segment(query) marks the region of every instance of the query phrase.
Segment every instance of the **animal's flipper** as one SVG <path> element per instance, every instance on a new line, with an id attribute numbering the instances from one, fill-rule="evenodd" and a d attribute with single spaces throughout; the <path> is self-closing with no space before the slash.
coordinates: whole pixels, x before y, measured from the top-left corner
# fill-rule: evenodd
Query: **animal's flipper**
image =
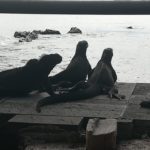
<path id="1" fill-rule="evenodd" d="M 123 95 L 118 94 L 118 89 L 116 85 L 115 85 L 109 90 L 108 95 L 110 98 L 115 98 L 121 100 L 121 99 L 125 99 L 125 96 Z"/>
<path id="2" fill-rule="evenodd" d="M 150 101 L 144 101 L 140 103 L 140 106 L 144 108 L 150 108 Z"/>

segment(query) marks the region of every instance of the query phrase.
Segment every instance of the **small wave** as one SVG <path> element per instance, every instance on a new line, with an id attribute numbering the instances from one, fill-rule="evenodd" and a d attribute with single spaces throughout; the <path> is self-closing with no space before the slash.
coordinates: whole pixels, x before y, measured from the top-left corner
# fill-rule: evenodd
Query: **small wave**
<path id="1" fill-rule="evenodd" d="M 8 44 L 12 44 L 13 40 L 13 38 L 2 36 L 0 36 L 0 45 L 3 46 L 7 46 Z"/>

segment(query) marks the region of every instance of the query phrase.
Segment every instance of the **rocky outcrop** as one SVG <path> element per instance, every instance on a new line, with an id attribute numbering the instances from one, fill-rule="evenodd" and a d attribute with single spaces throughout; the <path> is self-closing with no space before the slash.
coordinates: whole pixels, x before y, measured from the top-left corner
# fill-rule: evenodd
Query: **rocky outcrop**
<path id="1" fill-rule="evenodd" d="M 48 34 L 61 34 L 59 31 L 55 30 L 46 29 L 46 30 L 40 33 L 41 34 L 45 34 L 43 35 Z"/>
<path id="2" fill-rule="evenodd" d="M 132 26 L 128 26 L 127 29 L 133 29 L 133 27 Z"/>
<path id="3" fill-rule="evenodd" d="M 38 38 L 38 34 L 34 32 L 30 32 L 27 36 L 26 38 L 30 38 L 30 39 L 34 40 Z"/>
<path id="4" fill-rule="evenodd" d="M 62 34 L 59 32 L 60 31 L 47 29 L 43 31 L 41 30 L 33 30 L 32 32 L 28 32 L 26 31 L 20 32 L 16 31 L 14 34 L 15 39 L 16 38 L 19 38 L 19 42 L 32 42 L 30 41 L 34 40 L 38 38 L 38 34 L 45 35 L 46 35 L 50 34 L 48 35 L 53 34 Z"/>
<path id="5" fill-rule="evenodd" d="M 15 38 L 19 38 L 19 42 L 32 42 L 30 41 L 34 40 L 38 38 L 38 34 L 34 32 L 30 32 L 24 31 L 22 32 L 15 32 L 14 35 Z"/>
<path id="6" fill-rule="evenodd" d="M 26 37 L 30 32 L 25 31 L 21 32 L 16 31 L 14 34 L 14 37 L 17 38 L 26 38 Z"/>
<path id="7" fill-rule="evenodd" d="M 45 35 L 48 34 L 61 34 L 59 31 L 55 30 L 46 29 L 45 31 L 39 30 L 33 30 L 34 33 L 39 34 Z"/>
<path id="8" fill-rule="evenodd" d="M 75 27 L 72 27 L 68 33 L 80 33 L 81 35 L 82 32 L 79 28 Z"/>
<path id="9" fill-rule="evenodd" d="M 33 30 L 32 32 L 36 33 L 37 34 L 42 34 L 43 31 L 39 30 Z"/>

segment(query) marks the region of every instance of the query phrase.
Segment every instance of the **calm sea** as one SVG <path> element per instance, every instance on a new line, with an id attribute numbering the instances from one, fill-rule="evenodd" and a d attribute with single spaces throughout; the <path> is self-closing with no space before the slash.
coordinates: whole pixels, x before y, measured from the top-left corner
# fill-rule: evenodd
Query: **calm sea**
<path id="1" fill-rule="evenodd" d="M 67 65 L 75 52 L 76 44 L 81 40 L 88 40 L 89 46 L 87 52 L 87 56 L 93 68 L 100 58 L 104 48 L 110 47 L 114 49 L 114 55 L 112 64 L 117 72 L 118 76 L 118 81 L 125 82 L 150 82 L 150 15 L 145 16 L 133 15 L 128 16 L 112 15 L 48 15 L 6 14 L 0 14 L 0 71 L 3 70 L 15 67 L 23 66 L 29 59 L 34 58 L 39 58 L 43 54 L 58 53 L 63 56 L 63 60 L 61 64 L 57 65 L 51 74 L 55 74 L 64 69 Z M 31 31 L 35 29 L 38 30 L 43 30 L 48 29 L 60 30 L 61 35 L 51 35 L 39 36 L 38 39 L 28 43 L 27 42 L 19 43 L 18 40 L 13 37 L 14 31 Z M 77 27 L 82 30 L 83 34 L 79 35 L 77 34 L 73 35 L 67 34 L 71 27 Z M 128 26 L 132 26 L 134 29 L 127 29 Z"/>

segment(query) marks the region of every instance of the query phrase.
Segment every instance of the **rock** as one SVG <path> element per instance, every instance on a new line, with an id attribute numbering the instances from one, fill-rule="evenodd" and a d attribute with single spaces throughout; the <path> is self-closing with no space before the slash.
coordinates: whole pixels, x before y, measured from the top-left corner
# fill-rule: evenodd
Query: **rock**
<path id="1" fill-rule="evenodd" d="M 25 38 L 21 38 L 20 37 L 19 42 L 24 42 L 25 40 Z"/>
<path id="2" fill-rule="evenodd" d="M 46 30 L 39 34 L 45 34 L 43 35 L 48 34 L 61 34 L 59 31 L 55 30 L 46 29 Z"/>
<path id="3" fill-rule="evenodd" d="M 32 32 L 36 33 L 37 34 L 42 34 L 44 32 L 40 30 L 33 30 Z"/>
<path id="4" fill-rule="evenodd" d="M 133 27 L 132 26 L 128 26 L 127 29 L 133 29 Z"/>
<path id="5" fill-rule="evenodd" d="M 28 36 L 25 38 L 21 38 L 20 37 L 19 42 L 31 42 L 33 40 Z"/>
<path id="6" fill-rule="evenodd" d="M 38 38 L 38 34 L 34 32 L 29 32 L 23 31 L 25 32 L 15 32 L 14 37 L 19 38 L 20 38 L 19 41 L 20 42 L 32 42 L 30 41 L 34 40 Z"/>
<path id="7" fill-rule="evenodd" d="M 25 42 L 31 42 L 32 40 L 33 39 L 29 36 L 28 35 L 25 39 Z"/>
<path id="8" fill-rule="evenodd" d="M 16 31 L 14 34 L 14 37 L 17 38 L 22 38 L 20 37 L 26 38 L 26 37 L 30 32 L 25 31 L 21 32 Z"/>
<path id="9" fill-rule="evenodd" d="M 49 34 L 61 34 L 59 31 L 55 30 L 46 29 L 45 31 L 37 30 L 33 30 L 32 32 L 22 31 L 24 32 L 20 32 L 16 31 L 14 34 L 15 39 L 16 38 L 20 38 L 19 41 L 20 42 L 32 42 L 30 41 L 34 40 L 38 38 L 38 34 L 44 34 L 42 35 Z"/>
<path id="10" fill-rule="evenodd" d="M 79 28 L 75 27 L 72 27 L 68 33 L 80 33 L 81 35 L 82 32 Z"/>
<path id="11" fill-rule="evenodd" d="M 32 32 L 28 34 L 26 38 L 28 37 L 32 39 L 33 40 L 37 39 L 38 38 L 38 34 L 34 32 Z"/>

